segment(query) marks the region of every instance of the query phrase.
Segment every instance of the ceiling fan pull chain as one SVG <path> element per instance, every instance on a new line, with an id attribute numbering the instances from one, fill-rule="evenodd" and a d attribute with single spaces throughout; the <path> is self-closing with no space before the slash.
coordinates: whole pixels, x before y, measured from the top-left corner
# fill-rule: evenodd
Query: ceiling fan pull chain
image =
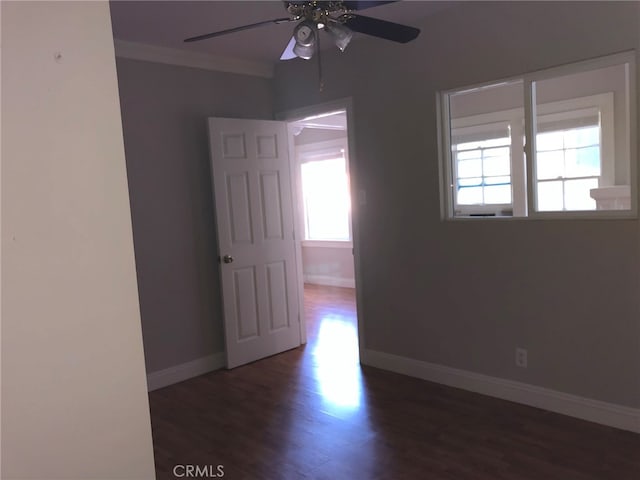
<path id="1" fill-rule="evenodd" d="M 319 36 L 320 31 L 316 28 L 316 42 L 315 42 L 317 62 L 318 66 L 319 84 L 319 92 L 322 93 L 324 88 L 324 82 L 323 78 L 321 58 L 320 45 L 320 34 Z"/>

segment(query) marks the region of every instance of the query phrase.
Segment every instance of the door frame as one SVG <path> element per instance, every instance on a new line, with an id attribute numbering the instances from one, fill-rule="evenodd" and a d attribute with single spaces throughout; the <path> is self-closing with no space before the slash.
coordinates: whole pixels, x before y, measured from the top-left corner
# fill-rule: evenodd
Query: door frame
<path id="1" fill-rule="evenodd" d="M 347 145 L 348 149 L 351 204 L 351 221 L 356 299 L 356 312 L 358 335 L 359 355 L 361 364 L 364 357 L 365 343 L 362 294 L 363 278 L 361 273 L 359 211 L 364 204 L 365 193 L 359 186 L 357 171 L 358 160 L 356 154 L 353 102 L 351 97 L 331 101 L 276 113 L 275 118 L 287 123 L 289 147 L 289 158 L 291 173 L 292 193 L 299 191 L 299 179 L 297 174 L 294 139 L 291 123 L 313 116 L 333 111 L 345 110 L 347 119 Z M 303 344 L 307 343 L 306 322 L 304 312 L 304 281 L 302 267 L 301 241 L 304 237 L 300 222 L 296 221 L 294 226 L 295 238 L 295 255 L 297 264 L 300 318 L 300 337 Z M 294 208 L 296 219 L 300 218 L 302 206 L 299 201 L 294 201 Z"/>

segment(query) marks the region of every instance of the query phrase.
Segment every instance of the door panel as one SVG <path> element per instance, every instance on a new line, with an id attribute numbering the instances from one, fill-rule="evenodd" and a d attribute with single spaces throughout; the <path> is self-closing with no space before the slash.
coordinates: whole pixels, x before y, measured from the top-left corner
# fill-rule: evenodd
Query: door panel
<path id="1" fill-rule="evenodd" d="M 261 172 L 260 176 L 261 198 L 263 225 L 263 230 L 265 235 L 265 239 L 275 239 L 279 240 L 284 238 L 282 216 L 283 218 L 280 184 L 279 173 L 277 172 Z"/>
<path id="2" fill-rule="evenodd" d="M 292 198 L 286 124 L 272 121 L 209 118 L 209 134 L 214 196 L 218 237 L 222 286 L 225 334 L 228 369 L 299 346 L 300 336 L 297 268 L 295 264 L 295 253 Z"/>
<path id="3" fill-rule="evenodd" d="M 274 332 L 282 328 L 287 328 L 289 325 L 289 316 L 285 307 L 287 304 L 286 272 L 284 262 L 278 262 L 266 265 L 267 273 L 267 288 L 269 303 L 269 320 L 270 332 Z"/>
<path id="4" fill-rule="evenodd" d="M 245 341 L 249 339 L 255 338 L 259 335 L 258 312 L 258 306 L 256 292 L 256 277 L 254 268 L 241 268 L 233 271 L 234 283 L 234 290 L 233 295 L 236 309 L 234 313 L 237 318 L 236 341 Z"/>
<path id="5" fill-rule="evenodd" d="M 230 222 L 228 226 L 231 234 L 231 239 L 232 245 L 243 244 L 253 244 L 253 237 L 251 223 L 249 188 L 248 175 L 246 171 L 240 174 L 232 174 L 227 176 L 227 183 L 228 205 L 229 210 L 228 215 Z"/>

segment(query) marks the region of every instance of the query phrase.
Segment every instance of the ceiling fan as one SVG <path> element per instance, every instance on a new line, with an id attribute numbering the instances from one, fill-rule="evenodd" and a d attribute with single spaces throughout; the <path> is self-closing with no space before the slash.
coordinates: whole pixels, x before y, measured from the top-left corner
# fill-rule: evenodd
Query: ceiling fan
<path id="1" fill-rule="evenodd" d="M 236 32 L 255 28 L 270 24 L 276 24 L 298 22 L 293 31 L 293 36 L 281 56 L 280 60 L 287 60 L 295 58 L 310 59 L 319 48 L 319 33 L 322 29 L 329 35 L 336 46 L 343 52 L 353 37 L 353 31 L 376 37 L 400 43 L 406 43 L 416 38 L 421 31 L 416 28 L 358 14 L 353 12 L 376 6 L 396 2 L 392 1 L 349 1 L 345 0 L 325 1 L 303 1 L 291 0 L 283 2 L 289 16 L 287 17 L 272 19 L 211 33 L 196 36 L 183 40 L 187 42 L 195 42 Z"/>

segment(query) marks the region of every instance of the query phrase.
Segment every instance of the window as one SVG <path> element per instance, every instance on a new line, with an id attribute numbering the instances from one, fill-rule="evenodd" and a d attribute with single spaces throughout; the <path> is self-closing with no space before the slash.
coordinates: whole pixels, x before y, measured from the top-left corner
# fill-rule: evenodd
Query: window
<path id="1" fill-rule="evenodd" d="M 632 54 L 623 54 L 527 75 L 523 78 L 441 93 L 441 117 L 444 148 L 442 152 L 445 195 L 445 216 L 449 218 L 462 217 L 591 216 L 634 215 L 636 206 L 631 200 L 631 187 L 635 188 L 631 159 L 631 111 L 633 58 Z"/>
<path id="2" fill-rule="evenodd" d="M 351 242 L 350 200 L 347 157 L 346 152 L 346 139 L 335 142 L 326 142 L 298 147 L 298 155 L 300 163 L 304 221 L 305 241 L 338 242 Z"/>
<path id="3" fill-rule="evenodd" d="M 537 157 L 536 161 L 538 210 L 543 211 L 584 210 L 596 210 L 595 200 L 590 195 L 591 189 L 597 188 L 601 174 L 600 127 L 598 123 L 590 126 L 557 130 L 536 135 Z"/>
<path id="4" fill-rule="evenodd" d="M 509 136 L 459 143 L 454 145 L 455 158 L 457 203 L 461 205 L 506 205 L 511 204 L 510 149 L 511 140 Z"/>

